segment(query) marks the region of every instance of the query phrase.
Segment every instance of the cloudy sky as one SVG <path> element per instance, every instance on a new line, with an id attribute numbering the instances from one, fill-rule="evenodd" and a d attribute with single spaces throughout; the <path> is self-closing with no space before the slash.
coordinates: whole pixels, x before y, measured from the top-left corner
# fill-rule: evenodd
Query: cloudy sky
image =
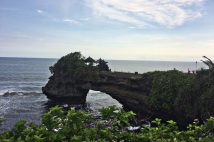
<path id="1" fill-rule="evenodd" d="M 214 58 L 214 0 L 0 0 L 0 56 L 13 57 L 45 57 L 58 58 L 68 53 L 76 51 L 80 51 L 86 56 L 90 55 L 96 58 L 101 57 L 107 59 L 157 60 L 174 60 L 191 61 L 200 60 L 203 55 Z"/>

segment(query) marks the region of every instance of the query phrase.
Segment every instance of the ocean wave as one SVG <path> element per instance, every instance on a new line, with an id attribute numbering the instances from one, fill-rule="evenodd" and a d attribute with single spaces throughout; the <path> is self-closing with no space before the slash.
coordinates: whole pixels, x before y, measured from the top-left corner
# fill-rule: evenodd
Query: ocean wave
<path id="1" fill-rule="evenodd" d="M 37 93 L 37 91 L 33 92 L 19 92 L 11 91 L 13 92 L 6 91 L 8 92 L 5 92 L 1 94 L 0 95 L 5 97 L 9 96 L 13 96 L 17 95 L 21 96 L 26 95 L 39 95 L 43 93 L 38 91 Z"/>

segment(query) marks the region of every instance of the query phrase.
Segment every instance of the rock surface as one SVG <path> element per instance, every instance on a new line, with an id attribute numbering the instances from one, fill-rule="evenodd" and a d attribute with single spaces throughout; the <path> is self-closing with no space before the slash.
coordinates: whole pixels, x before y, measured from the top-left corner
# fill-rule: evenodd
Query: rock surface
<path id="1" fill-rule="evenodd" d="M 124 107 L 124 108 L 138 112 L 143 112 L 143 110 L 147 110 L 146 107 L 147 107 L 145 103 L 150 93 L 151 87 L 151 83 L 146 76 L 141 75 L 137 75 L 129 73 L 107 72 L 103 71 L 96 74 L 96 79 L 81 78 L 81 80 L 77 80 L 73 79 L 57 77 L 58 76 L 53 75 L 45 87 L 43 87 L 43 93 L 46 94 L 49 99 L 59 101 L 63 101 L 75 103 L 79 104 L 81 103 L 85 103 L 87 94 L 90 89 L 92 90 L 99 91 L 106 93 L 120 102 Z"/>

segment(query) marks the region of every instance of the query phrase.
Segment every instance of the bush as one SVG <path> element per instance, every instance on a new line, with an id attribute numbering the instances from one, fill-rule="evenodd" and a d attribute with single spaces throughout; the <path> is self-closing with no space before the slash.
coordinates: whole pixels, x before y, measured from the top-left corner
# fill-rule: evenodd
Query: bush
<path id="1" fill-rule="evenodd" d="M 96 79 L 99 72 L 100 71 L 110 71 L 106 61 L 102 59 L 99 59 L 96 66 L 93 66 L 94 62 L 92 58 L 90 57 L 86 59 L 85 58 L 80 52 L 74 52 L 64 56 L 57 61 L 57 63 L 52 66 L 49 67 L 49 69 L 52 75 L 56 77 L 55 78 L 59 77 L 60 78 L 65 78 L 80 79 L 80 80 L 84 78 L 89 80 Z M 88 63 L 90 64 L 87 64 Z"/>
<path id="2" fill-rule="evenodd" d="M 149 106 L 149 110 L 151 114 L 147 114 L 154 118 L 158 117 L 166 121 L 171 119 L 177 122 L 180 127 L 186 127 L 190 123 L 197 117 L 202 122 L 208 118 L 214 115 L 214 99 L 213 95 L 214 89 L 214 73 L 209 70 L 202 70 L 197 72 L 197 74 L 189 74 L 185 73 L 175 70 L 169 71 L 157 71 L 144 74 L 151 80 L 151 84 L 149 88 L 148 98 L 147 105 Z"/>
<path id="3" fill-rule="evenodd" d="M 119 109 L 113 106 L 111 106 L 100 110 L 103 119 L 95 119 L 92 115 L 87 113 L 81 110 L 76 112 L 73 107 L 67 112 L 63 111 L 62 107 L 54 107 L 48 112 L 43 115 L 41 125 L 37 125 L 23 121 L 20 121 L 15 124 L 12 130 L 6 131 L 0 135 L 0 141 L 3 142 L 68 142 L 97 141 L 101 142 L 110 141 L 122 141 L 139 142 L 170 141 L 178 142 L 179 141 L 187 141 L 191 142 L 198 141 L 204 142 L 210 141 L 214 141 L 214 118 L 212 117 L 206 121 L 203 125 L 198 124 L 197 121 L 189 125 L 185 131 L 178 130 L 177 124 L 173 121 L 167 121 L 167 123 L 162 123 L 160 119 L 155 119 L 152 123 L 153 127 L 147 126 L 141 127 L 138 132 L 132 131 L 128 131 L 127 127 L 130 126 L 129 120 L 136 115 L 132 112 L 126 112 L 122 109 Z"/>

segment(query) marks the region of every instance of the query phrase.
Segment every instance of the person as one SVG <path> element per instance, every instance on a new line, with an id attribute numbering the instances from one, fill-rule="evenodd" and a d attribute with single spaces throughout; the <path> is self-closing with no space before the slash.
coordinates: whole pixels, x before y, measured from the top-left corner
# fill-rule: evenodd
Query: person
<path id="1" fill-rule="evenodd" d="M 190 74 L 191 73 L 188 67 L 188 74 Z"/>

